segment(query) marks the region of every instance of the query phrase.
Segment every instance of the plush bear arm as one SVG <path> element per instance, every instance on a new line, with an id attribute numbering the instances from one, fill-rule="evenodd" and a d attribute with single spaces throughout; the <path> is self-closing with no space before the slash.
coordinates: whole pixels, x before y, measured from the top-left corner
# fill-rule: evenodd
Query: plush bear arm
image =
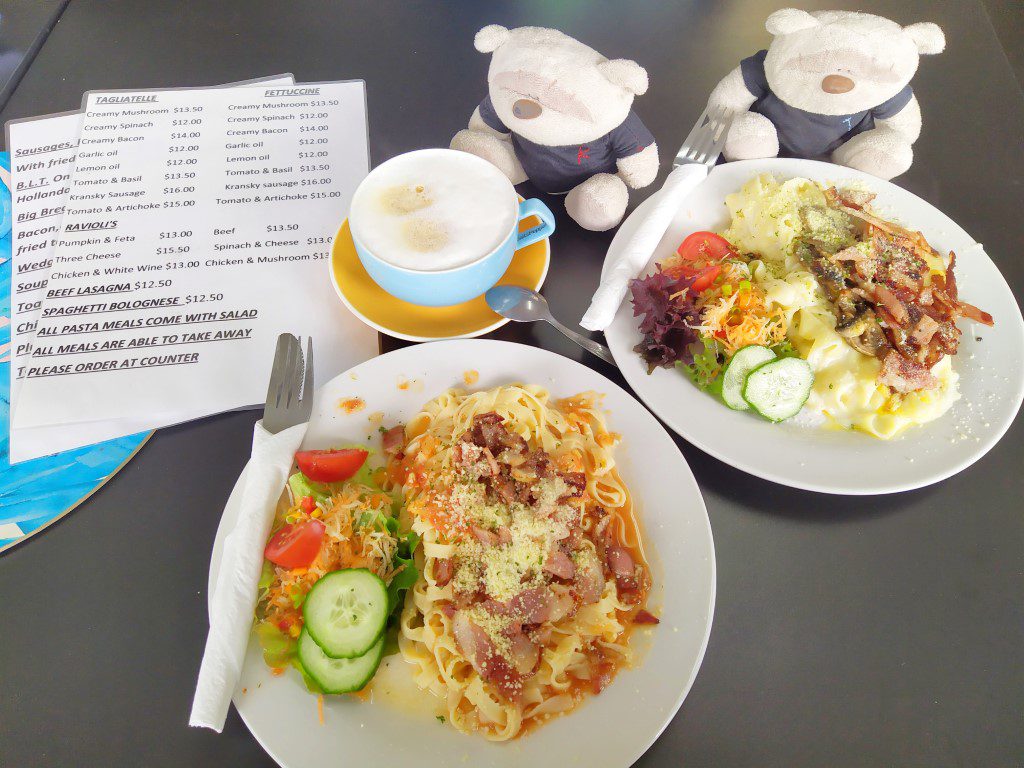
<path id="1" fill-rule="evenodd" d="M 913 158 L 912 145 L 918 137 L 921 129 L 921 115 L 918 103 L 912 95 L 906 106 L 891 117 L 875 119 L 875 128 L 855 136 L 834 151 L 832 158 L 834 162 L 861 170 L 887 180 L 906 172 L 912 164 Z"/>
<path id="2" fill-rule="evenodd" d="M 618 175 L 630 188 L 637 189 L 647 186 L 653 182 L 659 169 L 659 163 L 656 143 L 652 142 L 640 152 L 619 158 L 616 163 Z"/>
<path id="3" fill-rule="evenodd" d="M 744 80 L 741 68 L 737 67 L 722 79 L 713 90 L 709 98 L 709 105 L 712 109 L 719 108 L 724 108 L 737 112 L 747 111 L 756 101 L 756 96 L 749 91 Z"/>
<path id="4" fill-rule="evenodd" d="M 917 140 L 920 134 L 922 123 L 920 108 L 915 96 L 911 96 L 910 101 L 897 114 L 885 119 L 876 119 L 875 123 L 877 127 L 894 131 L 912 145 Z"/>
<path id="5" fill-rule="evenodd" d="M 890 127 L 882 125 L 854 136 L 831 154 L 833 162 L 860 170 L 886 180 L 891 179 L 907 171 L 911 166 L 913 159 L 912 143 L 900 133 Z"/>
<path id="6" fill-rule="evenodd" d="M 470 119 L 468 126 L 470 130 L 476 131 L 495 136 L 506 138 L 510 136 L 510 132 L 501 132 L 493 128 L 486 123 L 481 116 L 479 106 L 474 111 Z"/>

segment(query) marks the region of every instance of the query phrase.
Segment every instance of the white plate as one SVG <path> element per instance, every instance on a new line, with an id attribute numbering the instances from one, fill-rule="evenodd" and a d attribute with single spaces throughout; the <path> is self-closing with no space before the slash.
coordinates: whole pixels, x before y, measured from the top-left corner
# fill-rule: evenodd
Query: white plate
<path id="1" fill-rule="evenodd" d="M 913 229 L 922 231 L 930 243 L 942 253 L 957 252 L 957 280 L 962 298 L 993 314 L 994 329 L 961 321 L 964 336 L 953 365 L 960 375 L 960 398 L 946 415 L 930 424 L 912 428 L 897 439 L 885 442 L 861 433 L 808 428 L 790 424 L 771 424 L 747 413 L 732 411 L 697 389 L 676 370 L 660 369 L 648 376 L 645 365 L 633 349 L 641 338 L 628 296 L 605 335 L 622 373 L 639 397 L 676 432 L 704 451 L 737 468 L 767 480 L 814 491 L 854 495 L 890 493 L 922 487 L 954 475 L 984 456 L 1008 429 L 1024 398 L 1024 322 L 1009 287 L 993 263 L 966 232 L 934 207 L 904 189 L 855 170 L 821 162 L 795 159 L 772 159 L 729 163 L 717 166 L 705 181 L 689 196 L 673 220 L 651 261 L 668 257 L 688 233 L 700 230 L 723 230 L 730 222 L 723 199 L 756 175 L 769 171 L 780 178 L 803 177 L 827 183 L 857 180 L 878 194 L 874 205 Z M 650 198 L 625 221 L 610 246 L 605 265 L 623 247 L 650 207 Z"/>
<path id="2" fill-rule="evenodd" d="M 620 673 L 610 687 L 572 712 L 508 744 L 494 744 L 439 723 L 432 712 L 407 705 L 410 695 L 430 701 L 409 683 L 411 672 L 400 656 L 390 657 L 389 679 L 407 683 L 406 691 L 385 701 L 362 702 L 346 697 L 325 697 L 325 726 L 318 723 L 316 701 L 292 670 L 275 678 L 263 664 L 257 642 L 250 642 L 234 703 L 252 733 L 273 758 L 286 768 L 390 766 L 599 766 L 613 768 L 630 765 L 652 744 L 677 711 L 697 674 L 709 637 L 715 596 L 715 559 L 711 531 L 702 497 L 689 468 L 670 436 L 644 408 L 623 389 L 583 365 L 541 349 L 491 340 L 433 342 L 403 349 L 373 359 L 332 380 L 318 392 L 305 447 L 315 448 L 379 438 L 367 414 L 383 410 L 386 426 L 407 420 L 428 400 L 450 386 L 461 386 L 465 369 L 479 370 L 478 389 L 513 382 L 536 383 L 560 397 L 591 389 L 603 393 L 611 429 L 624 435 L 617 454 L 622 475 L 634 495 L 654 582 L 650 603 L 663 622 L 634 636 L 644 650 L 637 665 Z M 227 503 L 215 542 L 210 573 L 211 589 L 220 563 L 224 536 L 237 517 L 242 477 Z M 367 408 L 349 416 L 335 406 L 341 398 L 363 397 Z M 396 386 L 403 380 L 413 381 L 403 391 Z"/>

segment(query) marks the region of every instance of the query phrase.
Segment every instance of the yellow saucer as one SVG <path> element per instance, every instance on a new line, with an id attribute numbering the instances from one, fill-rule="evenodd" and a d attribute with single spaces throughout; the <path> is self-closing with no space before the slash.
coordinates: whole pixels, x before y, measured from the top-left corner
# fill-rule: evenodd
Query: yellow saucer
<path id="1" fill-rule="evenodd" d="M 351 312 L 376 330 L 398 338 L 414 341 L 426 341 L 476 337 L 487 333 L 509 322 L 490 310 L 482 296 L 461 304 L 444 307 L 429 307 L 412 304 L 387 294 L 368 274 L 357 256 L 346 218 L 334 239 L 331 254 L 331 274 L 336 292 Z M 527 286 L 539 290 L 546 277 L 550 261 L 550 244 L 547 238 L 516 252 L 508 269 L 498 283 Z M 519 222 L 520 232 L 540 224 L 537 217 L 530 217 Z"/>

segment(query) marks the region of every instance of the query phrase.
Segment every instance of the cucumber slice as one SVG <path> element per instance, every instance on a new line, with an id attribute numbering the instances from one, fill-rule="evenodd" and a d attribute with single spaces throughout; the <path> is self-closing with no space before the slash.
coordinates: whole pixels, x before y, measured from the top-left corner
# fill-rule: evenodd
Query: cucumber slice
<path id="1" fill-rule="evenodd" d="M 360 690 L 366 685 L 376 672 L 383 655 L 384 641 L 383 637 L 377 640 L 364 655 L 353 658 L 334 659 L 326 655 L 307 630 L 303 629 L 299 636 L 297 656 L 307 674 L 328 694 L 341 694 Z"/>
<path id="2" fill-rule="evenodd" d="M 756 412 L 772 422 L 779 422 L 796 415 L 808 399 L 814 380 L 813 370 L 804 359 L 789 357 L 765 363 L 748 374 L 742 395 Z"/>
<path id="3" fill-rule="evenodd" d="M 750 406 L 743 396 L 743 390 L 748 374 L 756 368 L 775 359 L 776 355 L 771 349 L 758 345 L 749 345 L 742 348 L 735 353 L 729 362 L 722 377 L 722 397 L 727 406 L 735 410 L 748 410 Z"/>
<path id="4" fill-rule="evenodd" d="M 366 569 L 346 569 L 327 574 L 314 584 L 303 605 L 303 616 L 305 628 L 327 656 L 334 659 L 352 658 L 364 655 L 378 640 L 384 631 L 388 609 L 388 598 L 385 584 L 378 576 Z"/>

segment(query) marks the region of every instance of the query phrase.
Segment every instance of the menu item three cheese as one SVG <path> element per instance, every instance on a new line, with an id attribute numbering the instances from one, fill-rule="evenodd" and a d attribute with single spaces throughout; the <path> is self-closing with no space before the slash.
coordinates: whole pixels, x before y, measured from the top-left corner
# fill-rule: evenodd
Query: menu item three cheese
<path id="1" fill-rule="evenodd" d="M 385 437 L 390 450 L 389 477 L 402 488 L 413 531 L 423 539 L 422 575 L 411 591 L 401 616 L 399 646 L 405 659 L 414 665 L 416 683 L 446 701 L 449 721 L 459 730 L 480 733 L 490 740 L 507 740 L 559 713 L 573 709 L 588 693 L 599 693 L 631 658 L 629 631 L 633 624 L 655 624 L 658 620 L 644 609 L 650 583 L 629 493 L 617 473 L 613 450 L 618 437 L 608 431 L 594 392 L 556 401 L 538 385 L 512 385 L 469 394 L 451 389 L 428 403 L 408 424 Z"/>

